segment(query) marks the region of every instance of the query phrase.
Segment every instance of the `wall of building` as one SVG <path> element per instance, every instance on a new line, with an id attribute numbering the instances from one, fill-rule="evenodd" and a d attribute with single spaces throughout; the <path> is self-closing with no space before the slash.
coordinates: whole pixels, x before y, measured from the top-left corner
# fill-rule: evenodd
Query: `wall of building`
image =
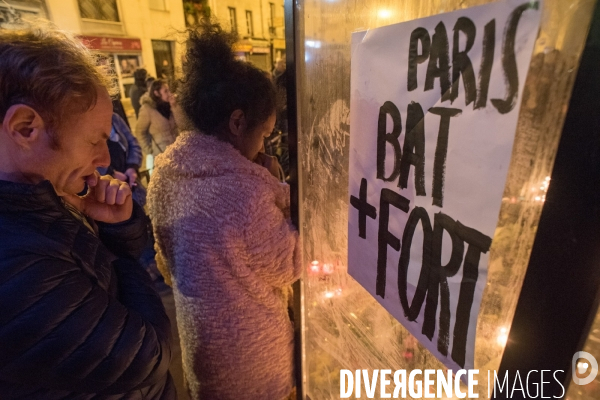
<path id="1" fill-rule="evenodd" d="M 235 8 L 237 17 L 237 29 L 240 39 L 252 41 L 255 47 L 262 47 L 266 46 L 270 49 L 267 55 L 268 65 L 266 69 L 270 70 L 276 58 L 284 50 L 284 5 L 283 0 L 212 0 L 210 4 L 212 16 L 216 17 L 223 27 L 231 29 L 229 8 Z M 246 11 L 252 11 L 253 28 L 253 35 L 249 35 L 247 28 Z M 271 17 L 271 12 L 270 3 L 274 3 L 274 18 Z M 253 54 L 254 57 L 260 57 L 260 54 Z M 252 61 L 248 54 L 247 60 Z"/>
<path id="2" fill-rule="evenodd" d="M 108 23 L 99 22 L 91 24 L 82 21 L 77 0 L 45 0 L 49 13 L 49 18 L 60 28 L 79 34 L 98 36 L 140 38 L 142 45 L 142 59 L 143 65 L 151 75 L 157 76 L 152 48 L 152 40 L 168 40 L 173 41 L 173 56 L 176 69 L 181 65 L 181 56 L 184 50 L 182 45 L 177 39 L 177 34 L 185 29 L 184 15 L 181 0 L 166 0 L 162 1 L 144 0 L 117 0 L 121 23 L 121 27 Z M 163 10 L 151 8 L 151 4 L 155 6 L 162 4 L 166 5 Z"/>
<path id="3" fill-rule="evenodd" d="M 180 40 L 178 40 L 178 33 L 185 30 L 184 14 L 181 0 L 165 0 L 166 6 L 164 10 L 151 9 L 149 0 L 121 0 L 121 7 L 127 31 L 133 36 L 139 37 L 142 41 L 142 54 L 145 66 L 148 72 L 154 76 L 158 76 L 154 63 L 154 58 L 152 50 L 152 40 L 166 40 L 173 41 L 173 56 L 176 68 L 180 66 L 181 56 L 184 50 Z"/>

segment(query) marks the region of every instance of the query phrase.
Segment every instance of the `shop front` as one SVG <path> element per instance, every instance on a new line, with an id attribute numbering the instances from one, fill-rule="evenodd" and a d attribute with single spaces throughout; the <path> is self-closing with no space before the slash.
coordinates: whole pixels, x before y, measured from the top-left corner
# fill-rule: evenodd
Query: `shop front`
<path id="1" fill-rule="evenodd" d="M 271 53 L 268 41 L 259 39 L 244 39 L 234 43 L 233 48 L 237 59 L 249 62 L 261 69 L 269 73 L 271 69 Z"/>
<path id="2" fill-rule="evenodd" d="M 268 40 L 252 39 L 253 46 L 249 58 L 250 62 L 261 69 L 265 71 L 270 72 L 272 63 L 269 44 Z"/>
<path id="3" fill-rule="evenodd" d="M 249 61 L 249 56 L 252 51 L 253 45 L 252 47 L 252 42 L 248 39 L 238 40 L 232 47 L 236 58 L 243 61 Z"/>
<path id="4" fill-rule="evenodd" d="M 121 98 L 125 99 L 129 98 L 129 89 L 134 83 L 133 72 L 143 65 L 141 40 L 137 38 L 125 38 L 94 36 L 79 36 L 83 43 L 89 48 L 104 54 L 112 61 L 116 71 Z"/>
<path id="5" fill-rule="evenodd" d="M 286 1 L 287 50 L 288 94 L 290 149 L 292 191 L 292 215 L 302 237 L 304 276 L 295 287 L 298 399 L 390 398 L 396 387 L 408 398 L 423 398 L 426 370 L 447 374 L 460 389 L 429 398 L 565 398 L 576 400 L 600 398 L 598 366 L 583 351 L 600 360 L 598 302 L 600 283 L 600 149 L 597 92 L 600 88 L 596 72 L 600 61 L 600 17 L 595 0 L 496 1 L 484 0 L 335 1 Z M 507 377 L 509 392 L 494 393 L 495 376 Z M 417 371 L 421 378 L 407 381 Z"/>
<path id="6" fill-rule="evenodd" d="M 283 39 L 276 38 L 272 40 L 272 58 L 273 62 L 284 57 L 286 53 L 285 40 Z"/>

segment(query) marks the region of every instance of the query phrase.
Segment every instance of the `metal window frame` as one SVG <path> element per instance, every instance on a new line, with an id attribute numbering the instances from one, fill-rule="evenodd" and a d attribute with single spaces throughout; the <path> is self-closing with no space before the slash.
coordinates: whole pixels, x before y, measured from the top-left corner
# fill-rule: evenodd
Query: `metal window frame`
<path id="1" fill-rule="evenodd" d="M 123 25 L 123 16 L 119 0 L 114 0 L 115 4 L 118 21 L 112 21 L 90 18 L 84 18 L 81 14 L 81 8 L 80 1 L 82 0 L 76 0 L 78 14 L 81 21 L 86 22 L 102 23 L 116 25 Z"/>
<path id="2" fill-rule="evenodd" d="M 253 37 L 254 37 L 253 14 L 252 16 L 252 10 L 245 10 L 246 22 L 247 28 L 247 32 L 248 36 Z"/>
<path id="3" fill-rule="evenodd" d="M 507 371 L 512 379 L 518 370 L 521 378 L 532 370 L 566 371 L 556 376 L 561 380 L 561 384 L 551 378 L 544 388 L 544 396 L 562 396 L 562 384 L 567 391 L 572 377 L 571 364 L 573 355 L 582 349 L 598 309 L 600 282 L 600 114 L 598 110 L 597 94 L 600 90 L 600 77 L 597 72 L 597 67 L 600 63 L 600 46 L 594 43 L 590 34 L 580 61 L 551 177 L 551 183 L 547 193 L 529 263 L 499 370 L 499 376 L 504 377 Z M 600 8 L 597 3 L 590 30 L 600 30 Z M 492 397 L 500 400 L 503 396 Z"/>
<path id="4" fill-rule="evenodd" d="M 229 20 L 231 27 L 232 32 L 238 33 L 237 15 L 237 12 L 235 7 L 228 7 L 229 16 Z"/>

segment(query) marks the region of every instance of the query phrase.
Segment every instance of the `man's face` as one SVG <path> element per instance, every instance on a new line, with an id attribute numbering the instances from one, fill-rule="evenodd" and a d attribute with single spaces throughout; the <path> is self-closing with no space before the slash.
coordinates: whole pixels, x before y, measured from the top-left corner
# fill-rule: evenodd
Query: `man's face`
<path id="1" fill-rule="evenodd" d="M 106 141 L 110 134 L 113 109 L 110 98 L 104 89 L 99 89 L 99 94 L 95 106 L 86 112 L 69 116 L 54 134 L 59 144 L 58 148 L 53 147 L 51 137 L 46 133 L 39 149 L 39 164 L 41 176 L 52 183 L 58 195 L 73 194 L 79 193 L 84 189 L 86 178 L 93 174 L 97 167 L 107 167 L 110 163 L 110 157 Z"/>

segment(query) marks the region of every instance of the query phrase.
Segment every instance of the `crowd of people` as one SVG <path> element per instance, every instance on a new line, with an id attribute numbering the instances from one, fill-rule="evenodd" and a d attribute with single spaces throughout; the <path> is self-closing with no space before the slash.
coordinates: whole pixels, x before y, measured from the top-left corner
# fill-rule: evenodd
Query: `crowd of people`
<path id="1" fill-rule="evenodd" d="M 0 399 L 177 399 L 177 393 L 169 371 L 172 347 L 171 324 L 177 323 L 182 349 L 186 389 L 192 399 L 295 399 L 293 364 L 293 326 L 288 310 L 292 284 L 300 275 L 298 232 L 290 220 L 290 193 L 277 158 L 264 153 L 264 142 L 281 122 L 281 81 L 285 79 L 285 62 L 275 68 L 273 79 L 251 64 L 236 59 L 231 48 L 237 38 L 214 23 L 206 22 L 188 32 L 182 75 L 173 95 L 167 81 L 151 78 L 143 68 L 134 72 L 135 83 L 129 93 L 137 122 L 132 129 L 119 101 L 110 71 L 72 35 L 44 25 L 16 31 L 0 30 L 0 287 Z M 149 242 L 153 261 L 174 293 L 177 321 L 170 321 L 143 261 Z M 147 189 L 139 178 L 144 153 L 154 156 L 154 169 Z"/>

